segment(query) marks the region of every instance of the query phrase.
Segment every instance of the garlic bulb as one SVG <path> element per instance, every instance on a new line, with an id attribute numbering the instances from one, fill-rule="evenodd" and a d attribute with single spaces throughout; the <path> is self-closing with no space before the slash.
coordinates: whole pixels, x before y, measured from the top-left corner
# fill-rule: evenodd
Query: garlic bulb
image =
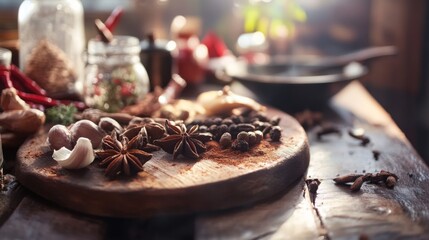
<path id="1" fill-rule="evenodd" d="M 93 161 L 95 157 L 94 155 L 93 148 L 91 142 L 88 138 L 81 137 L 77 141 L 76 145 L 71 151 L 64 147 L 58 150 L 54 150 L 52 157 L 58 164 L 64 168 L 69 169 L 78 169 L 86 167 L 90 165 Z"/>
<path id="2" fill-rule="evenodd" d="M 235 94 L 230 90 L 227 85 L 223 90 L 219 91 L 210 91 L 202 93 L 198 96 L 197 101 L 200 104 L 205 108 L 207 116 L 219 115 L 223 115 L 230 114 L 233 109 L 246 107 L 257 111 L 261 111 L 265 110 L 265 107 L 261 105 L 252 99 L 250 98 Z"/>
<path id="3" fill-rule="evenodd" d="M 0 104 L 3 111 L 18 110 L 25 110 L 30 109 L 30 106 L 17 95 L 17 92 L 15 88 L 7 88 L 2 91 L 0 100 Z"/>

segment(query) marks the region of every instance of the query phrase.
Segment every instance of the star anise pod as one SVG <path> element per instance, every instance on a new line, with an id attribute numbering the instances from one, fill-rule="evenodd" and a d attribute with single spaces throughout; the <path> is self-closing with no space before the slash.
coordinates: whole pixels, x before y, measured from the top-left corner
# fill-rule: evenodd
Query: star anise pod
<path id="1" fill-rule="evenodd" d="M 130 140 L 124 136 L 120 142 L 117 138 L 116 132 L 112 132 L 112 135 L 108 135 L 103 138 L 102 143 L 102 150 L 96 152 L 97 157 L 102 161 L 99 164 L 99 165 L 106 168 L 105 172 L 106 176 L 110 177 L 114 177 L 118 175 L 125 175 L 129 176 L 143 170 L 143 164 L 151 159 L 152 155 L 144 151 L 137 148 L 139 146 L 144 145 L 144 139 L 139 138 L 139 135 Z"/>
<path id="2" fill-rule="evenodd" d="M 137 118 L 132 120 L 125 130 L 121 135 L 125 136 L 130 139 L 131 139 L 137 135 L 144 126 L 146 129 L 148 141 L 151 143 L 155 140 L 159 139 L 163 137 L 166 131 L 163 125 L 155 122 L 151 119 L 145 118 L 147 119 Z M 139 122 L 138 119 L 142 119 Z"/>
<path id="3" fill-rule="evenodd" d="M 169 136 L 163 138 L 155 141 L 153 143 L 159 146 L 165 151 L 173 155 L 173 159 L 176 159 L 179 154 L 183 155 L 190 158 L 195 159 L 199 158 L 199 155 L 207 150 L 204 143 L 211 140 L 211 134 L 197 133 L 199 125 L 193 125 L 188 131 L 183 123 L 176 125 L 166 119 L 165 127 L 167 132 Z"/>

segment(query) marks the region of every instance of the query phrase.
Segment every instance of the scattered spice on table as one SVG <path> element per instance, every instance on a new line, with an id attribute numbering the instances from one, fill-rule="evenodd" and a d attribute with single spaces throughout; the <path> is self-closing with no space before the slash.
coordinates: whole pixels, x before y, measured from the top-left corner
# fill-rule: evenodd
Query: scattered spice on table
<path id="1" fill-rule="evenodd" d="M 384 183 L 386 187 L 390 188 L 394 188 L 397 182 L 398 178 L 399 177 L 395 174 L 384 170 L 379 171 L 381 172 L 375 173 L 368 173 L 364 175 L 360 174 L 350 174 L 337 177 L 333 179 L 336 184 L 346 184 L 353 183 L 350 187 L 351 192 L 352 191 L 359 191 L 364 183 L 369 183 L 376 184 L 380 182 Z"/>
<path id="2" fill-rule="evenodd" d="M 341 130 L 337 127 L 333 125 L 329 124 L 321 127 L 316 133 L 318 139 L 321 140 L 323 136 L 328 135 L 335 134 L 341 136 Z"/>
<path id="3" fill-rule="evenodd" d="M 381 152 L 377 150 L 372 150 L 372 152 L 374 160 L 377 160 L 375 161 L 379 160 L 379 159 Z"/>
<path id="4" fill-rule="evenodd" d="M 303 126 L 303 128 L 307 130 L 321 123 L 323 119 L 323 114 L 320 112 L 316 111 L 312 111 L 308 109 L 305 110 L 297 113 L 294 116 L 299 123 Z"/>
<path id="5" fill-rule="evenodd" d="M 349 136 L 351 136 L 353 138 L 361 141 L 361 145 L 364 146 L 365 146 L 370 143 L 370 139 L 369 137 L 365 135 L 365 130 L 362 128 L 353 128 L 355 129 L 350 129 L 348 132 Z"/>
<path id="6" fill-rule="evenodd" d="M 317 192 L 318 188 L 318 187 L 320 184 L 321 183 L 319 179 L 315 178 L 317 179 L 306 179 L 305 182 L 306 183 L 310 193 L 314 193 L 313 194 Z"/>

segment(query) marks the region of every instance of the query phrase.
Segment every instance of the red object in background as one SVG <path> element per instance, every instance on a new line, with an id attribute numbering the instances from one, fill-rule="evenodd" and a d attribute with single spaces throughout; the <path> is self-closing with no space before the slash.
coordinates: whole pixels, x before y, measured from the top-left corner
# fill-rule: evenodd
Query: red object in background
<path id="1" fill-rule="evenodd" d="M 32 80 L 26 76 L 20 71 L 18 67 L 12 65 L 9 67 L 0 67 L 0 77 L 1 89 L 10 88 L 15 88 L 19 97 L 26 102 L 31 106 L 35 108 L 39 108 L 39 104 L 45 107 L 50 107 L 57 106 L 62 104 L 67 105 L 71 104 L 80 110 L 86 109 L 85 103 L 79 101 L 59 100 L 53 99 L 45 95 L 46 91 L 39 86 Z"/>
<path id="2" fill-rule="evenodd" d="M 10 67 L 10 77 L 14 82 L 14 84 L 18 82 L 22 83 L 23 87 L 27 89 L 29 93 L 34 93 L 39 95 L 46 96 L 46 91 L 42 88 L 34 81 L 29 78 L 22 72 L 20 70 L 18 67 L 12 64 Z"/>
<path id="3" fill-rule="evenodd" d="M 203 44 L 207 47 L 208 53 L 209 58 L 218 58 L 226 55 L 229 51 L 226 45 L 222 39 L 217 36 L 214 32 L 211 31 L 203 38 L 202 43 Z"/>
<path id="4" fill-rule="evenodd" d="M 178 74 L 190 85 L 195 85 L 200 83 L 204 81 L 208 59 L 207 49 L 205 45 L 201 44 L 197 36 L 193 35 L 192 36 L 186 35 L 180 35 L 176 41 L 177 47 L 178 52 L 176 60 Z"/>
<path id="5" fill-rule="evenodd" d="M 113 32 L 117 25 L 124 12 L 122 7 L 116 7 L 112 12 L 105 22 L 104 23 L 104 24 L 110 32 Z"/>

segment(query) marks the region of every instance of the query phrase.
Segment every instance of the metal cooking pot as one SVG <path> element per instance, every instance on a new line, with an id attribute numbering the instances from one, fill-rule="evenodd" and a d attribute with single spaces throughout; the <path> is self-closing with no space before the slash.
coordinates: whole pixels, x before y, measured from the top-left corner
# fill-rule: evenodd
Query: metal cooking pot
<path id="1" fill-rule="evenodd" d="M 265 64 L 250 64 L 243 60 L 239 60 L 227 65 L 220 75 L 218 72 L 218 77 L 232 81 L 233 80 L 237 81 L 250 90 L 264 103 L 289 111 L 298 111 L 306 108 L 313 109 L 319 109 L 325 106 L 329 99 L 351 81 L 360 78 L 368 73 L 368 69 L 365 64 L 368 60 L 380 57 L 394 55 L 396 51 L 395 47 L 389 46 L 383 47 L 372 47 L 341 56 L 331 57 L 276 56 L 272 58 Z"/>

